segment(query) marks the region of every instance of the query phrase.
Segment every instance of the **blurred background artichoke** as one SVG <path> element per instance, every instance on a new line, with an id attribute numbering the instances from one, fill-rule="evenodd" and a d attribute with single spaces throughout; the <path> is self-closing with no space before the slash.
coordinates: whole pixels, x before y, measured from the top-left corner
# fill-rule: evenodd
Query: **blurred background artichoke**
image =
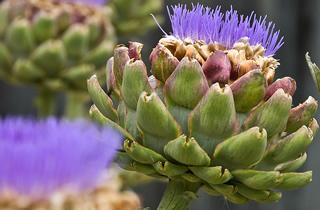
<path id="1" fill-rule="evenodd" d="M 149 16 L 152 13 L 158 14 L 162 7 L 162 1 L 115 1 L 107 2 L 106 7 L 102 4 L 106 1 L 82 1 L 30 0 L 24 1 L 8 0 L 1 3 L 0 8 L 0 17 L 1 25 L 0 34 L 1 38 L 0 53 L 0 71 L 2 80 L 15 84 L 31 85 L 37 88 L 38 96 L 36 103 L 40 116 L 55 114 L 56 93 L 61 92 L 66 94 L 67 100 L 65 115 L 72 117 L 83 114 L 81 108 L 87 100 L 86 87 L 86 79 L 94 73 L 103 74 L 106 58 L 110 56 L 118 37 L 133 36 L 141 35 L 156 25 Z"/>

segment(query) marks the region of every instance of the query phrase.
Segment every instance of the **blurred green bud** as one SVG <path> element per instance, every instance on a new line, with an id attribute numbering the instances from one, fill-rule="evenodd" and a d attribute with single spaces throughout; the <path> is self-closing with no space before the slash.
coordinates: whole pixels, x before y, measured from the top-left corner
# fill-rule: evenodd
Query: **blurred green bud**
<path id="1" fill-rule="evenodd" d="M 45 12 L 41 12 L 34 17 L 33 22 L 33 30 L 34 36 L 36 41 L 40 43 L 48 40 L 55 37 L 57 34 L 57 28 L 55 24 L 55 21 L 54 16 L 49 14 Z"/>
<path id="2" fill-rule="evenodd" d="M 89 30 L 87 26 L 81 25 L 74 25 L 68 29 L 65 33 L 63 37 L 63 42 L 65 46 L 66 51 L 69 57 L 73 59 L 78 59 L 82 57 L 88 52 L 90 40 L 89 35 Z"/>
<path id="3" fill-rule="evenodd" d="M 31 57 L 32 62 L 38 66 L 46 72 L 47 76 L 52 77 L 57 75 L 59 71 L 63 69 L 65 67 L 67 60 L 66 52 L 62 42 L 60 41 L 47 41 L 39 46 L 32 54 Z"/>
<path id="4" fill-rule="evenodd" d="M 23 56 L 28 54 L 33 50 L 35 45 L 34 40 L 35 42 L 34 37 L 32 32 L 32 28 L 30 24 L 26 20 L 22 19 L 20 20 L 16 20 L 9 25 L 7 30 L 6 33 L 5 39 L 9 49 L 15 54 L 19 56 Z"/>

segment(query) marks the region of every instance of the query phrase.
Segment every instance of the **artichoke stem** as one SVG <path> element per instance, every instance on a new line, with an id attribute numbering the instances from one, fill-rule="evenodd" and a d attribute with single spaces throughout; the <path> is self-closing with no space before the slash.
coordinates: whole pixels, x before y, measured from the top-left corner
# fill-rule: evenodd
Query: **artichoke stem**
<path id="1" fill-rule="evenodd" d="M 35 104 L 37 109 L 37 113 L 39 118 L 44 118 L 54 114 L 56 102 L 56 93 L 50 90 L 46 89 L 40 89 L 38 93 L 38 95 L 35 100 Z"/>
<path id="2" fill-rule="evenodd" d="M 77 92 L 72 92 L 70 91 L 66 93 L 66 101 L 64 115 L 69 119 L 74 119 L 79 117 L 83 117 L 87 115 L 87 109 L 86 104 L 88 101 L 89 97 L 85 94 Z"/>
<path id="3" fill-rule="evenodd" d="M 196 198 L 196 193 L 202 184 L 198 183 L 193 183 L 181 180 L 170 180 L 165 191 L 160 203 L 158 207 L 158 210 L 188 210 L 188 207 L 192 199 Z"/>

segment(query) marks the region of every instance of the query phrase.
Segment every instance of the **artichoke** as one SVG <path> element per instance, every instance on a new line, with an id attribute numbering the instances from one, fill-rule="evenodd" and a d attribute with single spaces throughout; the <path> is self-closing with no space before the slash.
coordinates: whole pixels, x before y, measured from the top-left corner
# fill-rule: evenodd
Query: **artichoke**
<path id="1" fill-rule="evenodd" d="M 58 91 L 63 91 L 85 93 L 86 87 L 86 79 L 95 72 L 102 72 L 105 61 L 105 57 L 111 54 L 115 42 L 114 35 L 114 30 L 108 12 L 103 8 L 70 2 L 46 0 L 28 0 L 24 1 L 10 0 L 6 0 L 0 4 L 0 16 L 1 24 L 0 35 L 1 39 L 0 46 L 0 66 L 1 78 L 14 83 L 23 84 L 30 84 L 39 88 L 41 97 L 38 105 L 50 109 L 48 104 L 50 100 L 50 95 Z"/>
<path id="2" fill-rule="evenodd" d="M 219 8 L 212 10 L 196 4 L 190 11 L 184 5 L 174 6 L 170 17 L 173 28 L 173 33 L 162 38 L 150 54 L 151 76 L 147 76 L 147 67 L 141 59 L 142 43 L 129 42 L 128 46 L 120 45 L 114 49 L 114 56 L 108 60 L 106 68 L 106 78 L 107 88 L 106 93 L 99 84 L 98 77 L 94 74 L 88 81 L 88 91 L 94 103 L 90 110 L 90 116 L 98 122 L 118 129 L 125 137 L 122 148 L 119 152 L 117 161 L 124 169 L 138 172 L 161 179 L 170 180 L 158 209 L 187 209 L 188 204 L 200 187 L 211 195 L 224 197 L 233 203 L 242 204 L 250 201 L 263 202 L 274 202 L 281 199 L 281 190 L 288 190 L 302 187 L 311 182 L 312 172 L 295 172 L 303 165 L 307 158 L 306 151 L 318 129 L 318 123 L 313 117 L 318 107 L 317 101 L 310 96 L 304 103 L 292 108 L 292 97 L 297 87 L 294 79 L 287 77 L 274 80 L 275 71 L 279 63 L 272 55 L 282 46 L 282 39 L 278 39 L 279 33 L 273 31 L 274 26 L 262 19 L 241 18 L 233 8 L 223 16 Z"/>

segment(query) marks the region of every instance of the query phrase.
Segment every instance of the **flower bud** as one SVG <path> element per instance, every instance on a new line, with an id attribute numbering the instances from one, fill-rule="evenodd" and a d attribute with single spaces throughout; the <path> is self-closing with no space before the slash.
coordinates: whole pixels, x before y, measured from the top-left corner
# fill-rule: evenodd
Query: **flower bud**
<path id="1" fill-rule="evenodd" d="M 222 184 L 228 182 L 232 177 L 232 175 L 228 169 L 224 169 L 220 166 L 215 166 L 217 167 L 189 167 L 192 172 L 197 176 L 204 180 L 205 181 L 210 184 Z"/>
<path id="2" fill-rule="evenodd" d="M 228 83 L 230 76 L 231 68 L 231 63 L 227 55 L 222 51 L 216 51 L 210 55 L 202 66 L 204 74 L 205 74 L 209 84 L 212 84 L 217 82 L 225 84 Z"/>
<path id="3" fill-rule="evenodd" d="M 237 122 L 234 102 L 233 99 L 232 92 L 229 86 L 226 86 L 224 89 L 220 88 L 218 82 L 210 87 L 206 94 L 199 103 L 189 116 L 189 121 L 188 125 L 190 133 L 190 136 L 195 137 L 200 145 L 208 154 L 212 154 L 216 145 L 226 138 L 232 135 L 236 131 L 237 127 Z"/>
<path id="4" fill-rule="evenodd" d="M 283 89 L 285 93 L 289 94 L 289 95 L 293 96 L 296 90 L 296 84 L 295 80 L 289 77 L 286 77 L 279 79 L 274 82 L 270 85 L 268 86 L 265 97 L 265 100 L 267 100 L 279 89 Z"/>
<path id="5" fill-rule="evenodd" d="M 291 109 L 290 112 L 287 124 L 287 132 L 293 132 L 295 131 L 302 126 L 308 124 L 314 116 L 318 108 L 318 103 L 314 98 L 310 96 L 305 102 Z"/>
<path id="6" fill-rule="evenodd" d="M 21 19 L 17 19 L 19 20 L 16 20 L 12 23 L 11 24 L 7 30 L 5 37 L 6 42 L 10 50 L 14 53 L 18 55 L 26 55 L 30 53 L 34 48 L 35 45 L 32 30 L 32 28 L 27 20 Z"/>
<path id="7" fill-rule="evenodd" d="M 292 173 L 286 173 L 282 174 L 283 180 L 277 187 L 277 189 L 285 190 L 289 190 L 296 189 L 303 187 L 308 184 L 312 181 L 312 171 L 307 171 L 309 172 L 299 173 L 290 172 Z"/>
<path id="8" fill-rule="evenodd" d="M 254 165 L 261 160 L 263 156 L 267 146 L 267 133 L 263 128 L 262 130 L 257 127 L 254 127 L 237 135 L 233 136 L 228 139 L 217 145 L 213 155 L 213 161 L 215 165 L 220 165 L 229 169 L 244 168 L 250 167 Z"/>
<path id="9" fill-rule="evenodd" d="M 232 174 L 236 180 L 237 180 L 249 187 L 253 189 L 262 190 L 266 190 L 274 188 L 280 184 L 283 180 L 282 174 L 279 173 L 281 172 L 275 171 L 262 171 L 246 169 L 241 169 L 233 171 L 232 170 Z"/>
<path id="10" fill-rule="evenodd" d="M 166 145 L 165 144 L 164 150 L 165 154 L 176 161 L 183 164 L 191 166 L 209 166 L 210 164 L 210 158 L 204 150 L 202 149 L 194 138 L 188 138 L 187 136 L 183 135 L 171 141 Z"/>
<path id="11" fill-rule="evenodd" d="M 113 107 L 113 105 L 112 101 L 109 97 L 103 90 L 100 85 L 97 79 L 96 75 L 93 75 L 87 82 L 88 87 L 88 91 L 90 96 L 94 103 L 102 114 L 107 117 L 111 120 L 115 122 L 119 121 L 118 120 L 117 112 L 116 111 Z"/>
<path id="12" fill-rule="evenodd" d="M 130 140 L 125 140 L 124 143 L 123 147 L 126 152 L 132 159 L 144 164 L 153 164 L 159 161 L 165 161 L 165 158 L 161 155 L 148 148 L 141 145 L 134 141 Z"/>
<path id="13" fill-rule="evenodd" d="M 265 94 L 267 84 L 264 76 L 260 70 L 252 70 L 247 73 L 238 79 L 230 85 L 231 90 L 232 90 L 235 103 L 235 105 L 237 112 L 248 112 L 262 100 Z"/>
<path id="14" fill-rule="evenodd" d="M 272 141 L 275 142 L 269 146 L 268 151 L 265 157 L 265 159 L 270 161 L 270 160 L 275 163 L 283 163 L 289 161 L 291 161 L 297 159 L 300 155 L 304 153 L 309 145 L 310 145 L 313 139 L 313 135 L 311 130 L 305 126 L 304 126 L 295 132 L 281 139 Z"/>
<path id="15" fill-rule="evenodd" d="M 33 52 L 31 56 L 31 60 L 39 67 L 45 71 L 48 76 L 56 76 L 58 72 L 64 68 L 66 64 L 66 60 L 67 58 L 66 54 L 65 49 L 61 41 L 47 41 L 41 45 Z"/>
<path id="16" fill-rule="evenodd" d="M 144 145 L 156 151 L 161 154 L 163 154 L 163 148 L 169 141 L 174 139 L 178 137 L 181 133 L 181 129 L 177 123 L 167 109 L 159 97 L 154 92 L 149 95 L 144 91 L 140 96 L 137 107 L 137 124 L 139 128 L 142 132 L 144 137 L 143 142 Z"/>
<path id="17" fill-rule="evenodd" d="M 57 29 L 55 23 L 54 17 L 53 16 L 49 14 L 44 12 L 40 12 L 34 17 L 33 24 L 33 31 L 36 41 L 40 42 L 40 43 L 48 40 L 52 38 L 54 38 L 57 33 Z"/>
<path id="18" fill-rule="evenodd" d="M 247 129 L 254 126 L 258 126 L 266 129 L 268 135 L 268 139 L 281 132 L 285 130 L 291 106 L 292 100 L 291 96 L 287 94 L 281 89 L 278 89 L 272 96 L 269 100 L 262 104 L 251 112 L 248 116 L 243 125 L 244 128 Z"/>
<path id="19" fill-rule="evenodd" d="M 172 177 L 181 175 L 188 171 L 188 169 L 186 166 L 178 165 L 172 163 L 168 161 L 162 162 L 160 161 L 154 164 L 153 165 L 154 169 L 159 173 L 165 176 Z"/>
<path id="20" fill-rule="evenodd" d="M 68 29 L 65 33 L 63 37 L 63 42 L 65 46 L 68 56 L 74 59 L 78 59 L 84 57 L 84 56 L 87 52 L 89 49 L 89 31 L 87 27 L 83 25 L 74 25 Z"/>
<path id="21" fill-rule="evenodd" d="M 129 52 L 129 57 L 132 59 L 137 60 L 141 60 L 141 53 L 143 46 L 144 45 L 138 42 L 129 42 L 128 48 Z"/>
<path id="22" fill-rule="evenodd" d="M 130 60 L 125 66 L 124 70 L 123 77 L 121 92 L 124 100 L 127 106 L 134 110 L 136 110 L 138 101 L 141 93 L 145 91 L 145 92 L 149 94 L 153 91 L 152 90 L 148 81 L 147 69 L 146 68 L 145 64 L 140 60 L 135 60 L 137 61 Z"/>
<path id="23" fill-rule="evenodd" d="M 181 61 L 174 72 L 170 76 L 167 80 L 164 87 L 165 91 L 165 96 L 176 105 L 178 105 L 189 109 L 193 109 L 198 103 L 205 94 L 209 87 L 200 65 L 197 60 L 193 59 L 189 60 L 189 58 L 185 58 L 181 60 Z"/>
<path id="24" fill-rule="evenodd" d="M 123 74 L 126 63 L 130 60 L 128 48 L 124 46 L 117 46 L 114 50 L 114 57 L 113 70 L 115 77 L 117 86 L 120 87 L 121 87 L 122 84 Z"/>
<path id="25" fill-rule="evenodd" d="M 172 73 L 178 65 L 179 64 L 179 60 L 175 57 L 172 54 L 169 50 L 160 44 L 158 44 L 153 50 L 151 54 L 150 53 L 151 70 L 153 75 L 160 81 L 164 83 L 167 79 Z"/>

